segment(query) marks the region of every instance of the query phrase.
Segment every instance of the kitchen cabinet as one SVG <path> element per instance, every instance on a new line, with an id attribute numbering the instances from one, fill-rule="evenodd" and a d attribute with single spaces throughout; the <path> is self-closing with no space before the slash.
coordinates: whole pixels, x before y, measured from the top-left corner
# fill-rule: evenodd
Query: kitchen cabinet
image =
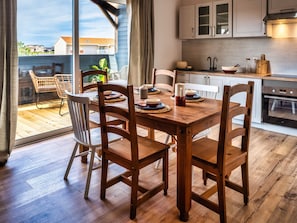
<path id="1" fill-rule="evenodd" d="M 223 85 L 230 85 L 232 86 L 238 84 L 247 84 L 249 80 L 250 81 L 254 81 L 254 92 L 253 99 L 252 118 L 252 122 L 255 123 L 261 123 L 262 119 L 262 80 L 260 79 L 246 78 L 241 78 L 225 77 L 224 80 Z M 232 102 L 237 102 L 241 104 L 245 104 L 245 95 L 241 93 L 239 93 L 231 98 Z M 236 119 L 242 121 L 244 117 L 240 116 L 235 118 Z"/>
<path id="2" fill-rule="evenodd" d="M 233 37 L 255 37 L 266 36 L 266 31 L 265 24 L 263 19 L 266 15 L 267 1 L 265 0 L 233 0 Z"/>
<path id="3" fill-rule="evenodd" d="M 195 30 L 194 32 L 195 24 L 195 5 L 188 5 L 186 6 L 182 6 L 179 10 L 179 38 L 182 39 L 194 39 L 195 35 Z"/>
<path id="4" fill-rule="evenodd" d="M 277 13 L 292 12 L 297 11 L 297 1 L 295 0 L 268 0 L 268 13 L 270 14 Z"/>
<path id="5" fill-rule="evenodd" d="M 224 79 L 225 77 L 218 76 L 214 76 L 207 74 L 191 74 L 189 80 L 190 83 L 195 83 L 199 84 L 212 85 L 217 86 L 219 87 L 219 91 L 217 95 L 216 94 L 216 99 L 222 99 L 223 91 L 223 85 Z"/>
<path id="6" fill-rule="evenodd" d="M 232 0 L 225 0 L 215 1 L 217 0 L 209 1 L 204 1 L 200 0 L 196 7 L 196 27 L 195 31 L 196 33 L 196 38 L 213 38 L 232 37 Z"/>
<path id="7" fill-rule="evenodd" d="M 176 77 L 176 83 L 186 83 L 190 82 L 190 77 L 189 79 L 190 75 L 191 74 L 185 73 L 178 73 Z"/>

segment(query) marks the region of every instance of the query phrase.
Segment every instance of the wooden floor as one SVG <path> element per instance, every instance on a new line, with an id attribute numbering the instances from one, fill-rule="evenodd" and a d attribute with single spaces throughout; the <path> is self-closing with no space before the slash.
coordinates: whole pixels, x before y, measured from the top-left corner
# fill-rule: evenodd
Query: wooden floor
<path id="1" fill-rule="evenodd" d="M 176 207 L 176 153 L 170 150 L 169 173 L 169 186 L 168 197 L 160 193 L 139 207 L 137 211 L 137 219 L 133 221 L 129 220 L 129 188 L 123 184 L 118 184 L 107 190 L 107 201 L 101 201 L 99 197 L 100 179 L 100 169 L 93 172 L 90 191 L 88 201 L 83 198 L 86 175 L 86 164 L 82 164 L 79 159 L 75 160 L 74 165 L 70 173 L 68 182 L 63 180 L 63 176 L 67 162 L 74 144 L 70 135 L 63 136 L 13 150 L 6 166 L 0 169 L 0 222 L 18 223 L 63 222 L 95 222 L 106 223 L 137 222 L 141 223 L 154 222 L 162 222 L 167 223 L 178 222 L 178 211 Z M 227 189 L 227 218 L 230 223 L 248 222 L 252 223 L 267 222 L 271 223 L 288 222 L 296 222 L 297 216 L 297 137 L 288 136 L 256 129 L 252 129 L 249 163 L 250 177 L 250 203 L 244 207 L 242 195 Z M 196 203 L 192 202 L 189 222 L 219 222 L 218 215 Z M 151 166 L 141 172 L 141 182 L 150 184 L 157 177 L 161 177 L 161 171 Z M 195 168 L 193 175 L 193 189 L 198 190 L 204 187 L 201 178 L 201 172 Z M 112 175 L 122 170 L 117 165 L 111 163 Z M 230 177 L 240 179 L 239 171 L 234 171 Z M 159 140 L 164 140 L 164 134 L 157 134 Z M 212 137 L 218 134 L 216 128 L 212 132 Z"/>
<path id="2" fill-rule="evenodd" d="M 60 116 L 59 113 L 60 99 L 55 100 L 51 100 L 40 103 L 40 110 L 36 107 L 35 103 L 31 104 L 19 105 L 18 108 L 18 114 L 16 136 L 16 140 L 18 140 L 34 136 L 66 127 L 70 126 L 71 124 L 69 113 L 67 115 L 68 109 L 66 102 L 62 108 L 62 112 L 63 116 Z"/>

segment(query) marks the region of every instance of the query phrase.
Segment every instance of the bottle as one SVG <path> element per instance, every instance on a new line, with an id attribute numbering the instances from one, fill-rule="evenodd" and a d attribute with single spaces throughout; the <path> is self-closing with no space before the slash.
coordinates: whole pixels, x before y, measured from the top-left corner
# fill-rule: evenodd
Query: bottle
<path id="1" fill-rule="evenodd" d="M 148 88 L 144 85 L 139 88 L 140 99 L 147 99 L 148 97 Z"/>
<path id="2" fill-rule="evenodd" d="M 253 57 L 251 63 L 251 71 L 252 73 L 256 73 L 257 62 L 258 58 L 257 57 Z"/>
<path id="3" fill-rule="evenodd" d="M 245 71 L 247 73 L 251 73 L 251 63 L 250 58 L 246 58 Z"/>

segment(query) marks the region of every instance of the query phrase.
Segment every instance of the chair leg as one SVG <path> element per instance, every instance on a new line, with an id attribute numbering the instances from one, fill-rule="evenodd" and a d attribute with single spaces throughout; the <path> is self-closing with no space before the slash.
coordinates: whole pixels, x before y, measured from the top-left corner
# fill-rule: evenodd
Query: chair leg
<path id="1" fill-rule="evenodd" d="M 249 187 L 248 170 L 248 166 L 249 165 L 245 164 L 241 166 L 242 175 L 242 179 L 243 193 L 244 201 L 245 205 L 247 205 L 249 201 Z"/>
<path id="2" fill-rule="evenodd" d="M 207 185 L 207 172 L 204 170 L 202 170 L 202 176 L 204 184 L 205 185 Z"/>
<path id="3" fill-rule="evenodd" d="M 164 193 L 165 197 L 167 195 L 168 185 L 168 162 L 169 164 L 168 158 L 169 160 L 168 155 L 168 150 L 167 150 L 165 155 L 163 159 L 163 174 L 162 176 L 164 184 Z"/>
<path id="4" fill-rule="evenodd" d="M 40 109 L 40 107 L 38 105 L 40 99 L 39 94 L 39 93 L 34 94 L 36 95 L 36 108 Z"/>
<path id="5" fill-rule="evenodd" d="M 137 204 L 138 196 L 137 198 L 138 190 L 138 186 L 139 170 L 133 170 L 135 171 L 131 171 L 132 175 L 131 195 L 130 213 L 130 218 L 131 220 L 135 219 L 136 215 Z"/>
<path id="6" fill-rule="evenodd" d="M 92 148 L 91 152 L 91 156 L 89 165 L 87 178 L 85 190 L 84 198 L 88 198 L 88 194 L 90 185 L 91 178 L 93 167 L 94 160 L 95 156 L 95 148 Z"/>
<path id="7" fill-rule="evenodd" d="M 292 112 L 292 114 L 296 114 L 295 106 L 295 102 L 291 102 Z"/>
<path id="8" fill-rule="evenodd" d="M 100 198 L 101 200 L 105 200 L 106 194 L 107 179 L 108 165 L 108 161 L 105 157 L 105 155 L 106 154 L 102 153 L 102 158 L 101 156 L 102 160 L 101 175 L 101 185 Z"/>
<path id="9" fill-rule="evenodd" d="M 62 116 L 64 115 L 61 113 L 62 108 L 64 104 L 64 100 L 65 99 L 61 98 L 59 111 L 59 115 Z"/>
<path id="10" fill-rule="evenodd" d="M 70 171 L 73 161 L 75 157 L 75 155 L 77 151 L 78 145 L 80 144 L 76 143 L 73 150 L 72 154 L 68 163 L 68 165 L 66 171 L 64 175 L 64 180 L 67 180 L 68 175 Z"/>
<path id="11" fill-rule="evenodd" d="M 225 176 L 221 175 L 218 175 L 217 177 L 217 181 L 218 199 L 219 211 L 220 219 L 220 223 L 224 223 L 227 222 L 226 211 L 226 207 L 225 190 Z"/>
<path id="12" fill-rule="evenodd" d="M 158 169 L 159 166 L 161 161 L 159 158 L 158 162 L 157 160 L 155 164 L 155 169 Z M 164 143 L 167 144 L 169 143 L 169 140 L 171 135 L 167 134 L 167 136 Z"/>

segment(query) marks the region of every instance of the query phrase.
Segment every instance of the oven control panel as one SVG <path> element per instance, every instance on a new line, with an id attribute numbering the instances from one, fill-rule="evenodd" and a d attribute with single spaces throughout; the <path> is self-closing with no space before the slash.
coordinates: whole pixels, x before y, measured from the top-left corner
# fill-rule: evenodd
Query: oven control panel
<path id="1" fill-rule="evenodd" d="M 273 95 L 284 96 L 297 97 L 297 88 L 278 87 L 272 86 L 263 86 L 262 93 L 265 94 L 269 94 Z"/>

